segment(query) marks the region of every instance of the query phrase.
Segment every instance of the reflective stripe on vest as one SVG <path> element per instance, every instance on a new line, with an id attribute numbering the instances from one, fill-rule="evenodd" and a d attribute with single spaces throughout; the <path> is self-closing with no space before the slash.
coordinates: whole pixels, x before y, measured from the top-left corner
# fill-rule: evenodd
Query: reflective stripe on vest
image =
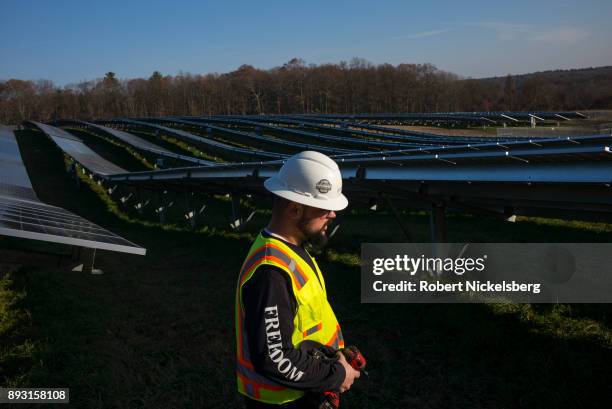
<path id="1" fill-rule="evenodd" d="M 239 284 L 242 285 L 249 277 L 250 270 L 266 259 L 277 262 L 291 271 L 292 278 L 299 290 L 305 285 L 308 280 L 308 278 L 302 270 L 298 266 L 294 260 L 290 255 L 285 253 L 281 248 L 273 244 L 266 244 L 257 249 L 247 257 L 247 259 L 243 265 L 241 273 L 241 280 L 244 280 Z"/>
<path id="2" fill-rule="evenodd" d="M 297 302 L 297 307 L 292 343 L 297 348 L 302 341 L 307 339 L 337 348 L 344 347 L 344 342 L 338 322 L 327 300 L 323 278 L 314 258 L 315 271 L 289 247 L 277 239 L 264 237 L 260 234 L 252 246 L 241 268 L 236 294 L 236 329 L 237 351 L 237 380 L 239 392 L 253 399 L 267 403 L 280 404 L 295 400 L 303 396 L 304 392 L 285 387 L 259 374 L 254 370 L 249 354 L 247 336 L 244 325 L 244 311 L 242 303 L 242 287 L 253 275 L 260 265 L 274 265 L 289 275 L 293 292 Z"/>
<path id="3" fill-rule="evenodd" d="M 333 336 L 332 337 L 325 345 L 330 346 L 336 349 L 344 348 L 344 340 L 342 334 L 341 328 L 340 328 L 339 324 L 338 324 Z"/>

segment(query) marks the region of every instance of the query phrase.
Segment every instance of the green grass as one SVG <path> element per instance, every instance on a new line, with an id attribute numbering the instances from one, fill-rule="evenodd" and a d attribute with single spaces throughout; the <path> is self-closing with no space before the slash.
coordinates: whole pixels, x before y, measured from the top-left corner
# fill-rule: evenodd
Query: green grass
<path id="1" fill-rule="evenodd" d="M 29 332 L 31 325 L 30 317 L 27 310 L 23 306 L 23 301 L 26 295 L 23 291 L 15 290 L 15 285 L 12 273 L 5 273 L 0 280 L 0 378 L 3 387 L 13 387 L 19 385 L 27 375 L 32 365 L 32 357 L 35 347 L 32 340 L 33 336 Z"/>
<path id="2" fill-rule="evenodd" d="M 150 205 L 142 215 L 129 206 L 117 204 L 118 191 L 111 196 L 86 177 L 78 191 L 65 171 L 63 155 L 40 133 L 18 132 L 20 147 L 40 199 L 63 206 L 149 249 L 146 257 L 99 251 L 95 263 L 105 274 L 88 275 L 56 267 L 57 255 L 33 256 L 28 250 L 35 245 L 14 239 L 0 238 L 0 246 L 20 260 L 23 267 L 0 280 L 0 372 L 3 386 L 71 387 L 71 406 L 87 408 L 241 408 L 241 401 L 235 393 L 233 303 L 236 275 L 256 231 L 267 222 L 269 212 L 258 198 L 243 201 L 244 207 L 261 209 L 244 232 L 229 232 L 229 199 L 199 194 L 190 197 L 191 206 L 208 203 L 197 230 L 191 232 L 183 219 L 185 195 L 168 193 L 178 203 L 168 212 L 168 225 L 160 225 Z M 418 407 L 423 408 L 488 408 L 609 407 L 612 400 L 609 378 L 612 361 L 612 324 L 609 305 L 454 305 L 360 304 L 359 244 L 363 241 L 405 241 L 393 218 L 383 213 L 374 218 L 362 210 L 339 215 L 341 227 L 327 252 L 316 254 L 326 278 L 330 298 L 349 344 L 358 345 L 368 360 L 370 378 L 361 380 L 343 397 L 342 408 Z M 450 214 L 448 221 L 450 241 L 559 241 L 612 242 L 611 225 L 523 219 L 513 224 L 487 218 Z M 421 212 L 403 212 L 417 239 L 427 241 L 428 216 Z M 57 247 L 37 243 L 35 248 L 57 253 Z"/>

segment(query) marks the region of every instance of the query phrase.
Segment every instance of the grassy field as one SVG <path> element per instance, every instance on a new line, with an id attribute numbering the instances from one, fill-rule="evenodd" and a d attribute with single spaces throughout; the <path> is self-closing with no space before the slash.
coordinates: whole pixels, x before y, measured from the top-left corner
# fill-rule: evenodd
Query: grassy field
<path id="1" fill-rule="evenodd" d="M 229 231 L 229 201 L 222 197 L 192 196 L 191 205 L 209 204 L 194 232 L 189 229 L 183 217 L 184 201 L 179 194 L 164 226 L 159 224 L 150 206 L 141 216 L 130 204 L 117 205 L 99 185 L 83 183 L 78 191 L 66 172 L 63 155 L 41 133 L 18 132 L 20 147 L 40 199 L 69 209 L 149 249 L 146 258 L 100 251 L 95 263 L 105 274 L 89 275 L 70 271 L 65 265 L 66 248 L 0 237 L 0 255 L 6 266 L 0 285 L 0 384 L 7 386 L 71 387 L 71 406 L 87 408 L 224 408 L 243 407 L 235 392 L 233 303 L 236 275 L 255 233 L 266 223 L 269 213 L 261 206 L 247 229 L 239 234 Z M 359 246 L 362 241 L 405 241 L 401 231 L 390 216 L 380 213 L 373 224 L 371 215 L 358 210 L 339 215 L 340 229 L 327 252 L 317 255 L 328 283 L 328 292 L 349 344 L 357 344 L 367 357 L 371 377 L 361 380 L 343 397 L 342 408 L 416 407 L 421 408 L 602 408 L 611 406 L 612 318 L 609 305 L 456 305 L 360 304 Z M 525 219 L 511 225 L 497 220 L 457 214 L 448 216 L 448 241 L 544 242 L 549 241 L 612 242 L 612 225 Z M 120 155 L 121 148 L 101 140 L 90 139 L 98 151 L 127 169 L 137 170 L 143 163 Z M 428 217 L 422 212 L 403 214 L 415 227 L 417 241 L 427 241 Z"/>

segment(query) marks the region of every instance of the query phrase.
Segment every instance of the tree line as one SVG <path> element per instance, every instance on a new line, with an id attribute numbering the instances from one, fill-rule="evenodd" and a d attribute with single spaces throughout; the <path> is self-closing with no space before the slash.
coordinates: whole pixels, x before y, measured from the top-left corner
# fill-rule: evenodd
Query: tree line
<path id="1" fill-rule="evenodd" d="M 0 123 L 17 124 L 26 119 L 46 121 L 62 118 L 93 119 L 124 116 L 202 115 L 320 113 L 356 113 L 538 110 L 579 110 L 612 108 L 612 67 L 558 71 L 483 79 L 464 79 L 453 73 L 441 70 L 430 64 L 373 64 L 358 58 L 337 64 L 307 65 L 302 59 L 294 58 L 282 66 L 264 70 L 245 65 L 229 73 L 195 75 L 182 73 L 175 76 L 163 75 L 156 70 L 149 78 L 119 79 L 114 72 L 107 72 L 103 78 L 60 87 L 47 80 L 30 81 L 15 79 L 0 81 Z"/>

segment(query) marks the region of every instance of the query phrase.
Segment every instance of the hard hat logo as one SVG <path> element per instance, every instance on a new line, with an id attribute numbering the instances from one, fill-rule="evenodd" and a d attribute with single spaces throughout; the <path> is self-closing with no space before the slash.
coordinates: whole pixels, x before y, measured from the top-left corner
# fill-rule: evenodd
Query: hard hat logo
<path id="1" fill-rule="evenodd" d="M 331 183 L 326 179 L 321 179 L 315 186 L 318 191 L 323 194 L 325 194 L 331 191 L 332 187 Z"/>

